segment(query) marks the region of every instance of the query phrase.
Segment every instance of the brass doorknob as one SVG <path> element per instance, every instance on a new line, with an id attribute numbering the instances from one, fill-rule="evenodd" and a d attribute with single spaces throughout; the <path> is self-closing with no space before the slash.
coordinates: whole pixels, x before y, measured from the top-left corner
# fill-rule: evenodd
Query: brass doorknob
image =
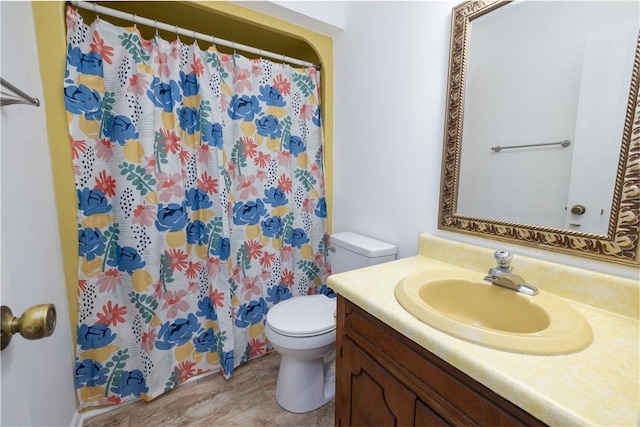
<path id="1" fill-rule="evenodd" d="M 13 335 L 19 332 L 25 339 L 34 340 L 50 336 L 54 332 L 57 316 L 54 304 L 40 304 L 28 308 L 19 318 L 15 317 L 9 307 L 1 305 L 1 346 L 0 350 L 4 350 L 8 345 Z"/>
<path id="2" fill-rule="evenodd" d="M 581 215 L 585 213 L 586 211 L 586 210 L 585 206 L 577 204 L 577 205 L 572 206 L 571 211 L 571 213 L 577 215 Z"/>

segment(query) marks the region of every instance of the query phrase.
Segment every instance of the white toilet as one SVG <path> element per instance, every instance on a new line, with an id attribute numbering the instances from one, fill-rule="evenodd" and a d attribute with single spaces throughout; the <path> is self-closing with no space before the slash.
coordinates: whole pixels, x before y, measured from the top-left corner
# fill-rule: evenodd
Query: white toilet
<path id="1" fill-rule="evenodd" d="M 266 337 L 281 357 L 276 389 L 276 399 L 280 406 L 291 412 L 298 413 L 308 412 L 318 408 L 335 397 L 335 356 L 336 326 L 335 322 L 336 300 L 323 295 L 310 295 L 285 300 L 272 307 L 267 314 L 265 330 Z M 394 260 L 396 255 L 396 246 L 350 232 L 343 232 L 331 235 L 331 265 L 333 274 L 339 273 Z"/>

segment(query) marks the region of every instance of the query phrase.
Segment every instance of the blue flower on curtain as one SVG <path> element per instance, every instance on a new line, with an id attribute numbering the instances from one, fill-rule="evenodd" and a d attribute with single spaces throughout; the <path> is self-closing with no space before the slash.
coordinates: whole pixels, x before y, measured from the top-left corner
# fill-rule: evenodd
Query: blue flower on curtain
<path id="1" fill-rule="evenodd" d="M 198 79 L 196 74 L 187 74 L 180 70 L 180 85 L 183 91 L 185 97 L 193 96 L 198 94 L 199 90 L 199 86 Z"/>
<path id="2" fill-rule="evenodd" d="M 195 315 L 203 317 L 211 320 L 217 320 L 217 317 L 214 306 L 209 297 L 205 297 L 204 299 L 198 302 L 198 306 L 199 310 Z"/>
<path id="3" fill-rule="evenodd" d="M 201 245 L 207 243 L 208 239 L 209 239 L 208 230 L 204 222 L 197 220 L 187 224 L 186 232 L 187 242 L 191 244 L 197 244 Z"/>
<path id="4" fill-rule="evenodd" d="M 225 261 L 229 258 L 231 249 L 230 239 L 225 237 L 226 238 L 218 238 L 215 243 L 215 244 L 211 246 L 210 253 L 213 257 L 214 256 L 218 257 L 221 261 Z"/>
<path id="5" fill-rule="evenodd" d="M 80 256 L 86 256 L 87 260 L 92 261 L 95 257 L 104 253 L 106 247 L 102 239 L 102 233 L 100 229 L 90 228 L 83 228 L 78 230 L 79 252 Z"/>
<path id="6" fill-rule="evenodd" d="M 180 89 L 177 83 L 173 80 L 171 80 L 167 83 L 162 82 L 159 77 L 154 77 L 146 94 L 156 107 L 162 108 L 165 112 L 169 113 L 173 111 L 174 105 L 182 100 L 182 96 L 180 93 Z"/>
<path id="7" fill-rule="evenodd" d="M 306 151 L 306 146 L 304 142 L 301 137 L 295 136 L 289 136 L 284 143 L 284 148 L 288 150 L 292 155 L 296 157 L 300 154 Z"/>
<path id="8" fill-rule="evenodd" d="M 255 115 L 261 113 L 262 109 L 256 96 L 240 95 L 234 95 L 229 105 L 228 114 L 231 119 L 234 120 L 240 119 L 246 121 L 253 121 Z"/>
<path id="9" fill-rule="evenodd" d="M 278 138 L 282 135 L 282 130 L 276 117 L 272 115 L 267 115 L 255 120 L 255 123 L 258 134 L 262 136 L 268 137 L 273 139 Z"/>
<path id="10" fill-rule="evenodd" d="M 132 123 L 130 118 L 122 115 L 118 115 L 116 116 L 108 116 L 104 129 L 104 134 L 113 142 L 117 142 L 121 145 L 123 145 L 130 139 L 138 138 L 138 134 L 133 123 Z"/>
<path id="11" fill-rule="evenodd" d="M 265 197 L 264 202 L 269 204 L 273 207 L 282 206 L 287 205 L 288 201 L 286 194 L 283 190 L 279 188 L 272 187 L 264 191 Z"/>
<path id="12" fill-rule="evenodd" d="M 321 111 L 319 107 L 316 107 L 312 120 L 312 122 L 315 126 L 320 127 L 321 127 Z"/>
<path id="13" fill-rule="evenodd" d="M 203 140 L 213 147 L 222 148 L 223 146 L 222 126 L 218 123 L 212 123 L 206 122 L 203 133 Z"/>
<path id="14" fill-rule="evenodd" d="M 219 53 L 213 46 L 207 50 L 158 37 L 146 41 L 134 28 L 120 28 L 100 18 L 89 25 L 71 7 L 67 8 L 68 29 L 64 91 L 77 200 L 79 310 L 75 379 L 81 409 L 139 399 L 151 400 L 194 376 L 216 369 L 228 378 L 236 367 L 272 349 L 263 331 L 268 308 L 286 299 L 317 293 L 335 296 L 325 283 L 330 270 L 328 256 L 319 97 L 319 74 L 314 68 L 296 69 L 286 65 Z"/>
<path id="15" fill-rule="evenodd" d="M 289 236 L 285 237 L 285 243 L 289 244 L 297 248 L 301 248 L 304 244 L 309 242 L 309 238 L 304 230 L 300 228 L 295 228 Z"/>
<path id="16" fill-rule="evenodd" d="M 105 213 L 110 211 L 112 207 L 108 200 L 102 191 L 95 189 L 83 188 L 82 191 L 77 190 L 79 205 L 79 209 L 82 210 L 84 215 L 87 216 L 99 213 Z"/>
<path id="17" fill-rule="evenodd" d="M 189 107 L 182 107 L 184 108 L 179 108 L 177 112 L 179 120 L 180 126 L 183 129 L 189 134 L 194 134 L 200 127 L 200 121 L 199 110 Z"/>
<path id="18" fill-rule="evenodd" d="M 143 375 L 140 370 L 135 370 L 131 371 L 123 371 L 121 374 L 121 378 L 118 384 L 111 389 L 111 391 L 123 397 L 131 395 L 136 397 L 140 397 L 141 393 L 145 393 L 149 390 Z"/>
<path id="19" fill-rule="evenodd" d="M 286 103 L 284 99 L 279 90 L 272 86 L 268 85 L 260 86 L 260 94 L 258 98 L 259 99 L 265 102 L 267 106 L 284 107 Z"/>
<path id="20" fill-rule="evenodd" d="M 64 97 L 66 110 L 74 114 L 83 114 L 86 120 L 98 120 L 102 118 L 102 101 L 98 92 L 89 88 L 82 83 L 78 86 L 71 85 L 65 88 L 64 91 Z"/>
<path id="21" fill-rule="evenodd" d="M 78 343 L 81 349 L 86 350 L 100 348 L 112 343 L 115 339 L 116 335 L 112 333 L 107 324 L 97 324 L 90 326 L 86 324 L 81 324 L 79 327 L 77 332 L 78 336 Z"/>
<path id="22" fill-rule="evenodd" d="M 90 75 L 103 76 L 103 64 L 102 57 L 96 52 L 83 53 L 79 48 L 69 46 L 68 48 L 67 63 L 76 68 L 77 72 L 84 74 Z"/>
<path id="23" fill-rule="evenodd" d="M 107 260 L 107 265 L 117 267 L 119 271 L 124 271 L 130 274 L 132 274 L 134 270 L 144 268 L 146 263 L 142 259 L 135 248 L 129 247 L 124 247 L 116 246 L 114 259 Z"/>
<path id="24" fill-rule="evenodd" d="M 166 207 L 162 204 L 158 204 L 158 212 L 155 223 L 156 227 L 159 231 L 178 231 L 182 229 L 186 226 L 187 216 L 185 206 L 185 204 L 170 203 Z"/>
<path id="25" fill-rule="evenodd" d="M 158 349 L 165 350 L 169 349 L 175 346 L 180 346 L 185 344 L 190 341 L 194 333 L 198 330 L 200 326 L 195 315 L 190 313 L 187 318 L 180 318 L 175 320 L 175 322 L 167 322 L 163 324 L 158 333 L 158 341 L 156 341 L 155 345 Z"/>
<path id="26" fill-rule="evenodd" d="M 268 296 L 266 300 L 275 304 L 283 300 L 289 299 L 291 296 L 291 292 L 289 288 L 285 285 L 279 284 L 279 285 L 272 287 L 268 289 Z"/>
<path id="27" fill-rule="evenodd" d="M 194 210 L 210 208 L 213 204 L 209 197 L 205 191 L 201 189 L 195 189 L 193 188 L 188 190 L 185 194 L 186 200 L 186 205 Z"/>
<path id="28" fill-rule="evenodd" d="M 193 339 L 193 341 L 196 351 L 201 352 L 217 352 L 217 344 L 214 333 L 212 327 L 201 333 Z"/>
<path id="29" fill-rule="evenodd" d="M 279 238 L 282 236 L 284 228 L 283 227 L 282 219 L 277 216 L 269 217 L 261 222 L 261 226 L 263 234 L 267 237 Z"/>
<path id="30" fill-rule="evenodd" d="M 318 202 L 314 211 L 315 215 L 320 218 L 326 218 L 327 216 L 327 212 L 326 199 L 323 197 L 318 200 Z"/>
<path id="31" fill-rule="evenodd" d="M 250 225 L 257 224 L 262 216 L 266 214 L 266 210 L 263 203 L 259 198 L 255 201 L 239 202 L 234 205 L 233 210 L 233 222 L 237 225 Z"/>
<path id="32" fill-rule="evenodd" d="M 241 305 L 236 316 L 235 325 L 239 327 L 245 327 L 256 324 L 262 321 L 264 315 L 266 315 L 267 309 L 267 302 L 263 297 L 258 300 L 254 300 Z"/>
<path id="33" fill-rule="evenodd" d="M 108 380 L 103 365 L 90 359 L 86 359 L 80 362 L 76 362 L 75 377 L 76 387 L 79 388 L 83 386 L 93 387 L 99 384 L 103 384 Z"/>
<path id="34" fill-rule="evenodd" d="M 222 370 L 225 375 L 229 375 L 233 371 L 234 365 L 234 350 L 228 352 L 222 351 L 220 353 L 220 362 Z"/>

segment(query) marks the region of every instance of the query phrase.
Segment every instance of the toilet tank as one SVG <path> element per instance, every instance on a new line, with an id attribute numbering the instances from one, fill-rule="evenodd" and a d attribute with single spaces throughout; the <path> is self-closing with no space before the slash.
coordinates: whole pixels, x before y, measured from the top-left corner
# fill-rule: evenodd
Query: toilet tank
<path id="1" fill-rule="evenodd" d="M 331 235 L 331 264 L 332 274 L 335 274 L 390 261 L 395 260 L 397 248 L 391 244 L 351 232 L 342 232 Z"/>

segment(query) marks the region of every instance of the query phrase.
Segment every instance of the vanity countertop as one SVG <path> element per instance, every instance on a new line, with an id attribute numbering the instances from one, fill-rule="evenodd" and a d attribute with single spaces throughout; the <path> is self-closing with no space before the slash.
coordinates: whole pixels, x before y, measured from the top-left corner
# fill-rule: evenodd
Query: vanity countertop
<path id="1" fill-rule="evenodd" d="M 426 349 L 549 425 L 638 426 L 640 412 L 639 357 L 639 343 L 640 333 L 638 320 L 565 299 L 587 319 L 593 329 L 594 339 L 589 348 L 573 354 L 546 356 L 519 354 L 492 349 L 447 335 L 419 321 L 401 307 L 394 297 L 394 287 L 402 278 L 417 272 L 430 270 L 457 269 L 461 267 L 419 255 L 387 263 L 330 276 L 327 283 L 332 289 Z"/>

